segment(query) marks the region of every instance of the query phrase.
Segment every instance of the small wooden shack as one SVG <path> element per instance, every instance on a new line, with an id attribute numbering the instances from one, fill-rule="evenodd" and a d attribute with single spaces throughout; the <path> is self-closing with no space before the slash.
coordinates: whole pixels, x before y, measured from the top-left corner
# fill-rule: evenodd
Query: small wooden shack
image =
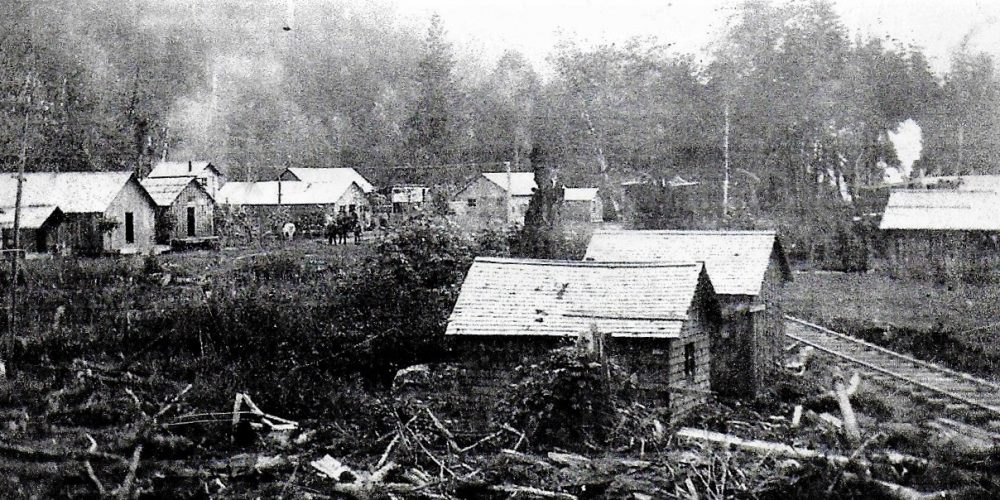
<path id="1" fill-rule="evenodd" d="M 456 341 L 459 356 L 476 375 L 470 382 L 466 393 L 473 397 L 493 397 L 504 392 L 512 367 L 557 346 L 560 342 L 596 329 L 608 337 L 610 356 L 637 379 L 644 403 L 666 409 L 672 418 L 680 417 L 705 400 L 710 389 L 709 368 L 710 364 L 709 341 L 719 328 L 719 307 L 709 279 L 702 264 L 610 263 L 517 259 L 477 258 L 467 275 L 447 327 L 447 335 Z"/>
<path id="2" fill-rule="evenodd" d="M 390 192 L 391 213 L 396 214 L 403 214 L 410 213 L 431 202 L 430 187 L 419 185 L 396 185 L 391 187 Z"/>
<path id="3" fill-rule="evenodd" d="M 156 206 L 152 198 L 131 172 L 37 172 L 24 175 L 22 206 L 58 206 L 64 216 L 61 226 L 60 247 L 74 253 L 91 255 L 105 253 L 148 253 L 153 250 L 154 242 Z M 0 206 L 14 207 L 17 188 L 15 175 L 0 176 Z"/>
<path id="4" fill-rule="evenodd" d="M 984 281 L 993 279 L 1000 268 L 1000 193 L 992 191 L 975 191 L 959 189 L 920 189 L 891 191 L 879 228 L 886 233 L 886 256 L 890 273 L 898 276 L 952 280 Z"/>
<path id="5" fill-rule="evenodd" d="M 157 203 L 157 242 L 163 244 L 193 245 L 210 241 L 215 239 L 214 221 L 215 201 L 200 181 L 191 177 L 146 178 L 141 183 Z"/>
<path id="6" fill-rule="evenodd" d="M 19 239 L 18 246 L 27 253 L 51 253 L 56 251 L 60 243 L 60 226 L 64 218 L 62 211 L 57 207 L 49 205 L 47 206 L 22 206 L 19 221 Z M 2 228 L 2 245 L 4 249 L 14 249 L 14 229 L 15 207 L 2 207 L 0 211 L 0 228 Z"/>
<path id="7" fill-rule="evenodd" d="M 767 387 L 772 374 L 781 369 L 783 360 L 784 322 L 780 298 L 782 285 L 793 278 L 780 242 L 773 231 L 656 231 L 598 230 L 593 234 L 584 260 L 603 261 L 663 262 L 704 262 L 722 307 L 724 326 L 712 346 L 712 389 L 726 395 L 753 397 Z"/>
<path id="8" fill-rule="evenodd" d="M 565 220 L 589 223 L 603 223 L 604 204 L 597 188 L 564 188 L 564 189 L 564 198 L 560 213 Z"/>

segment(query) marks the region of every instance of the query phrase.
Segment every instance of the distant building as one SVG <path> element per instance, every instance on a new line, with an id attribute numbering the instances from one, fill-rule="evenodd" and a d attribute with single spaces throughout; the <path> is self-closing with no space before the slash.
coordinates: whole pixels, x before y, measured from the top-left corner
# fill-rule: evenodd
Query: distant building
<path id="1" fill-rule="evenodd" d="M 989 190 L 945 189 L 900 190 L 891 192 L 880 223 L 880 228 L 886 235 L 886 255 L 890 272 L 896 275 L 945 279 L 991 280 L 1000 269 L 1000 193 Z"/>
<path id="2" fill-rule="evenodd" d="M 392 213 L 408 213 L 430 202 L 430 188 L 426 186 L 412 185 L 398 185 L 392 187 L 390 191 L 390 200 L 392 207 Z"/>
<path id="3" fill-rule="evenodd" d="M 157 242 L 163 244 L 171 244 L 172 242 L 193 243 L 213 238 L 215 234 L 214 218 L 215 202 L 201 182 L 192 177 L 163 177 L 161 178 L 147 178 L 140 182 L 157 204 L 158 209 L 157 218 Z"/>
<path id="4" fill-rule="evenodd" d="M 723 327 L 720 335 L 712 341 L 712 389 L 721 393 L 740 396 L 755 396 L 773 380 L 773 374 L 781 368 L 783 360 L 784 321 L 780 298 L 782 285 L 791 279 L 791 272 L 782 247 L 774 232 L 757 231 L 622 231 L 597 230 L 593 235 L 585 256 L 586 260 L 614 262 L 704 262 L 722 307 Z"/>
<path id="5" fill-rule="evenodd" d="M 533 172 L 514 172 L 509 175 L 505 172 L 483 173 L 453 196 L 450 207 L 456 221 L 461 225 L 470 229 L 503 226 L 509 224 L 523 224 L 529 203 L 536 186 Z M 508 207 L 508 191 L 510 194 Z"/>
<path id="6" fill-rule="evenodd" d="M 702 206 L 706 197 L 703 187 L 697 182 L 687 180 L 675 175 L 672 179 L 644 179 L 622 182 L 621 219 L 627 227 L 637 229 L 689 229 L 695 226 L 695 213 L 707 213 Z"/>
<path id="7" fill-rule="evenodd" d="M 1000 175 L 954 175 L 950 176 L 930 176 L 920 177 L 910 180 L 906 183 L 909 188 L 914 189 L 940 189 L 960 191 L 977 191 L 1000 192 Z"/>
<path id="8" fill-rule="evenodd" d="M 290 167 L 280 174 L 279 180 L 284 181 L 297 181 L 315 184 L 320 183 L 332 183 L 338 185 L 342 185 L 346 182 L 351 181 L 355 182 L 362 190 L 366 194 L 372 193 L 376 189 L 369 181 L 352 168 L 310 168 Z"/>
<path id="9" fill-rule="evenodd" d="M 215 198 L 221 186 L 225 184 L 226 178 L 211 162 L 203 161 L 170 162 L 165 161 L 156 163 L 147 178 L 195 178 L 210 196 Z"/>
<path id="10" fill-rule="evenodd" d="M 514 366 L 532 362 L 532 357 L 595 331 L 607 338 L 609 355 L 629 372 L 640 388 L 642 403 L 669 410 L 671 420 L 679 418 L 707 399 L 710 388 L 710 340 L 719 329 L 719 306 L 703 264 L 613 263 L 477 258 L 466 276 L 445 333 L 457 345 L 458 357 L 467 365 L 468 386 L 460 392 L 468 397 L 495 397 L 508 389 Z"/>
<path id="11" fill-rule="evenodd" d="M 371 210 L 368 198 L 360 186 L 352 180 L 343 179 L 339 182 L 326 182 L 318 183 L 294 181 L 230 182 L 223 187 L 216 200 L 224 217 L 240 213 L 256 226 L 256 230 L 262 234 L 276 231 L 283 223 L 292 222 L 296 225 L 297 234 L 308 236 L 320 236 L 327 221 L 341 213 L 356 213 L 364 228 L 371 224 Z"/>
<path id="12" fill-rule="evenodd" d="M 564 219 L 580 222 L 598 223 L 603 222 L 603 218 L 604 204 L 597 188 L 564 188 L 564 199 L 561 210 L 561 213 Z"/>
<path id="13" fill-rule="evenodd" d="M 59 246 L 69 251 L 84 254 L 117 253 L 144 253 L 152 251 L 154 243 L 156 203 L 131 172 L 46 172 L 25 174 L 21 207 L 58 207 L 64 216 L 59 231 Z M 15 175 L 2 175 L 0 179 L 0 207 L 14 207 L 17 181 Z"/>

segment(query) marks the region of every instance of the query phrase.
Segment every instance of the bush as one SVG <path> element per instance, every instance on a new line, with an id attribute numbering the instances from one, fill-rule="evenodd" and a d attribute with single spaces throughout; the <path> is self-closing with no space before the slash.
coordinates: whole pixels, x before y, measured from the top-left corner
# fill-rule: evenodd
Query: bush
<path id="1" fill-rule="evenodd" d="M 515 376 L 520 379 L 507 398 L 506 406 L 512 409 L 512 419 L 536 445 L 581 449 L 587 444 L 603 444 L 610 437 L 621 403 L 630 398 L 627 382 L 615 367 L 606 367 L 589 355 L 580 352 L 576 346 L 552 350 L 547 358 L 536 364 L 518 367 Z"/>

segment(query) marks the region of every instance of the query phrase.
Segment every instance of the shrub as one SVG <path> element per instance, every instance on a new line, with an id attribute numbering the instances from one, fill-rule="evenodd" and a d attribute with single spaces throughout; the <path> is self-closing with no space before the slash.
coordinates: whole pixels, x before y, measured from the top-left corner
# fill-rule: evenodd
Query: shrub
<path id="1" fill-rule="evenodd" d="M 580 449 L 587 444 L 602 444 L 609 438 L 622 402 L 630 399 L 629 385 L 616 367 L 606 367 L 574 346 L 552 350 L 547 357 L 536 364 L 518 367 L 515 376 L 520 379 L 507 398 L 506 406 L 511 408 L 513 421 L 525 431 L 532 442 L 538 445 Z"/>

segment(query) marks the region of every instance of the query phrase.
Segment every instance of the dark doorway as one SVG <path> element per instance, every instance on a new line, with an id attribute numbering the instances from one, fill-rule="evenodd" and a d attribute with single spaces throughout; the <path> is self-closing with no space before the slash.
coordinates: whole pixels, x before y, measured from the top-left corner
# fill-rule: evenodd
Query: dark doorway
<path id="1" fill-rule="evenodd" d="M 195 236 L 196 230 L 195 207 L 187 207 L 187 236 L 191 237 Z"/>

